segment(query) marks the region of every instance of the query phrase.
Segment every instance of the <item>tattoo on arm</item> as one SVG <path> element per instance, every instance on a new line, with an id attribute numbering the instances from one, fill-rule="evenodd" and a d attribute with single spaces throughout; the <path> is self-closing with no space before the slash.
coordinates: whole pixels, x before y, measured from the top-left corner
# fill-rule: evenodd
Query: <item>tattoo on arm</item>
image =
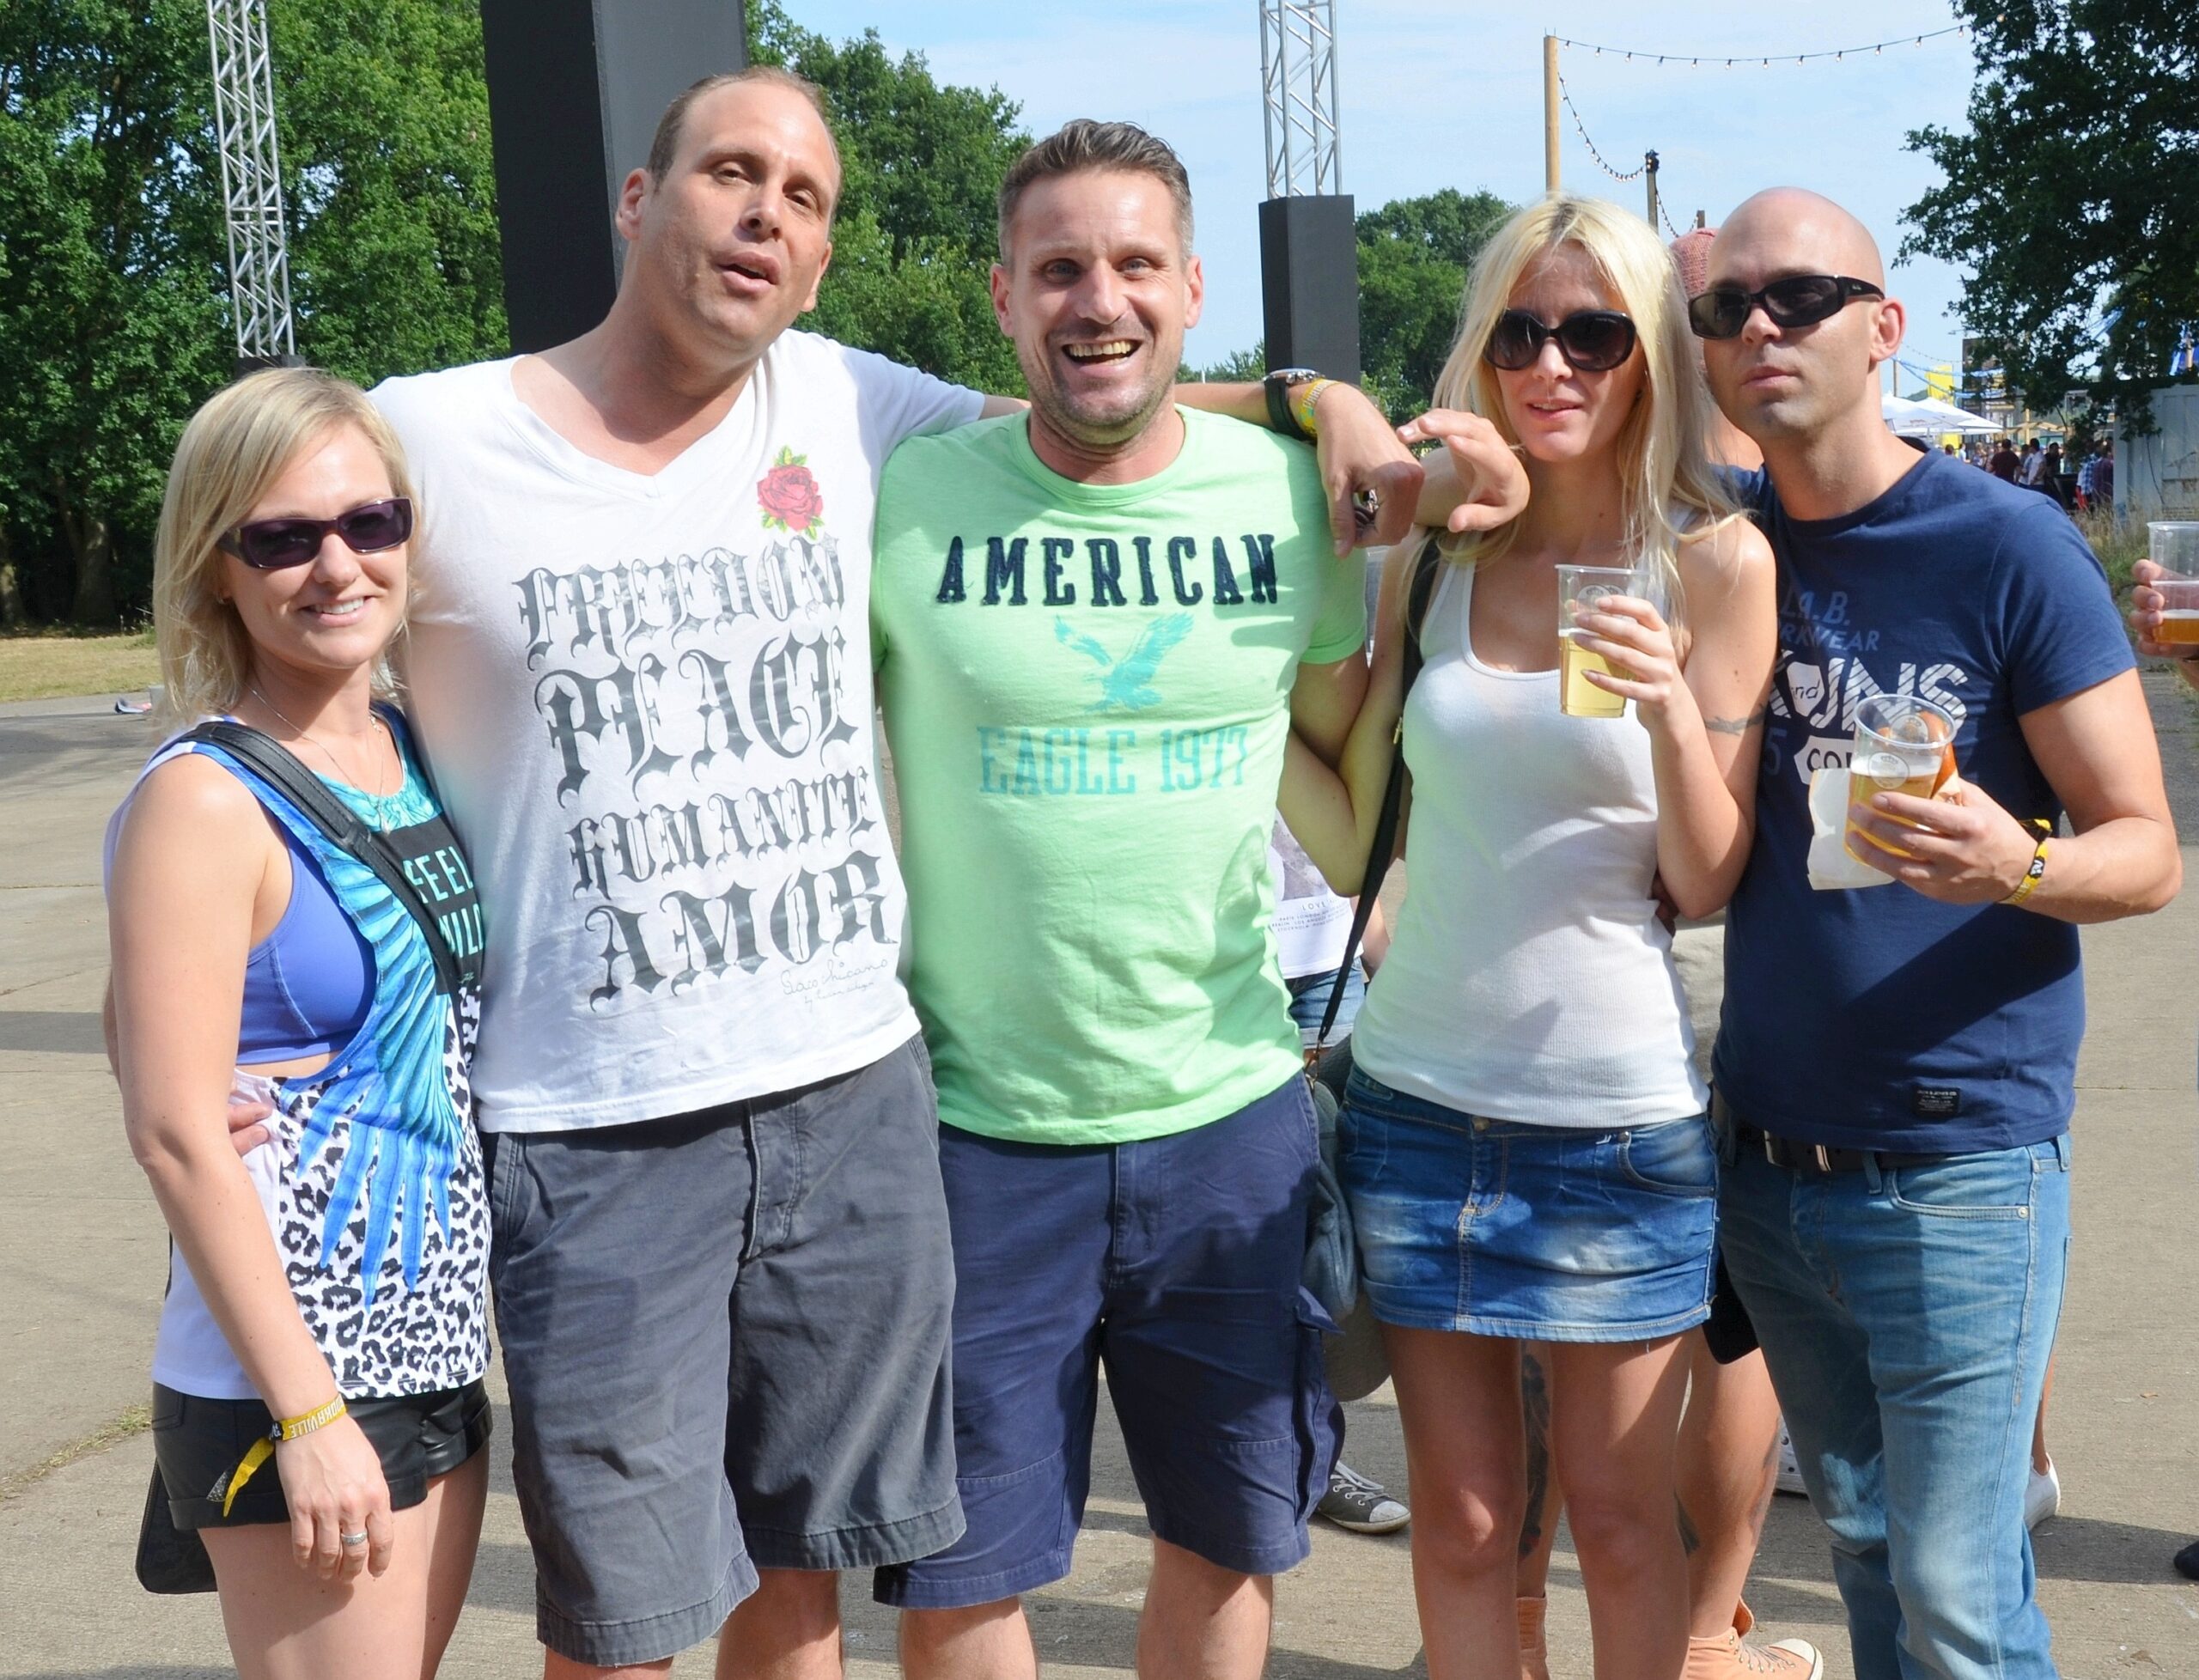
<path id="1" fill-rule="evenodd" d="M 1735 719 L 1721 718 L 1705 719 L 1704 725 L 1706 731 L 1739 736 L 1763 723 L 1768 716 L 1769 709 L 1767 705 L 1745 717 Z"/>

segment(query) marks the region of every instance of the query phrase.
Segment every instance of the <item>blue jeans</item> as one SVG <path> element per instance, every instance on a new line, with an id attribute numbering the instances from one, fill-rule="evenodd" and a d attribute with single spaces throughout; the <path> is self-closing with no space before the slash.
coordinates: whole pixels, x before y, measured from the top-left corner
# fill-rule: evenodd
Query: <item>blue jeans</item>
<path id="1" fill-rule="evenodd" d="M 1720 1240 L 1725 1261 L 1762 1342 L 1813 1506 L 1831 1530 L 1835 1575 L 1847 1609 L 1856 1680 L 2038 1680 L 2056 1676 L 2046 1621 L 2035 1599 L 2033 1558 L 2023 1515 L 2031 1435 L 2061 1304 L 2070 1236 L 2068 1138 L 2026 1147 L 1929 1160 L 1873 1158 L 1861 1172 L 1796 1172 L 1743 1150 L 1721 1175 Z"/>
<path id="2" fill-rule="evenodd" d="M 1285 980 L 1291 996 L 1290 1012 L 1294 1025 L 1300 1029 L 1303 1048 L 1313 1049 L 1335 986 L 1338 971 L 1333 970 Z M 1366 976 L 1358 955 L 1355 954 L 1344 986 L 1337 1016 L 1325 1045 L 1338 1044 L 1349 1038 L 1366 995 Z"/>

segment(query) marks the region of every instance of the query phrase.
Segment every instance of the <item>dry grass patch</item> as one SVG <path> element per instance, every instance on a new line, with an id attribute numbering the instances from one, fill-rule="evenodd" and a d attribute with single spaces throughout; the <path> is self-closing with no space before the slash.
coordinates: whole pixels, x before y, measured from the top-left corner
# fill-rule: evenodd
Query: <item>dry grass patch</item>
<path id="1" fill-rule="evenodd" d="M 41 634 L 0 636 L 0 702 L 138 691 L 159 679 L 157 656 L 150 632 L 89 636 Z"/>

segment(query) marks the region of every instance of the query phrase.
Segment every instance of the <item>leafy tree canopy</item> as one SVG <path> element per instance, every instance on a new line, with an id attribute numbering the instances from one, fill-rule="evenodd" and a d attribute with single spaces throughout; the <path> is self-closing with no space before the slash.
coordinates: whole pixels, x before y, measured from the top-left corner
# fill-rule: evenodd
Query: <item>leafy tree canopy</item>
<path id="1" fill-rule="evenodd" d="M 1031 137 L 1016 125 L 1019 107 L 996 90 L 939 85 L 919 53 L 892 58 L 873 29 L 856 40 L 836 44 L 792 22 L 777 0 L 750 0 L 747 11 L 752 61 L 783 64 L 825 89 L 845 175 L 833 231 L 833 253 L 815 313 L 801 324 L 978 389 L 1014 395 L 1024 390 L 1013 346 L 998 330 L 986 279 L 996 247 L 996 198 L 1000 181 Z"/>
<path id="2" fill-rule="evenodd" d="M 228 267 L 204 0 L 8 0 L 0 6 L 0 622 L 19 615 L 109 625 L 148 588 L 152 534 L 168 458 L 185 418 L 233 372 Z M 472 0 L 268 0 L 298 353 L 359 380 L 503 352 L 506 346 L 478 9 Z"/>
<path id="3" fill-rule="evenodd" d="M 2071 392 L 2122 406 L 2128 419 L 2144 415 L 2146 389 L 2161 379 L 2184 327 L 2199 323 L 2199 9 L 2188 0 L 1960 0 L 1974 33 L 1977 66 L 1966 134 L 1932 126 L 1910 134 L 1910 148 L 1929 155 L 1947 177 L 1904 213 L 1914 230 L 1903 249 L 1940 256 L 1973 271 L 1963 299 L 1964 317 L 2003 359 L 2010 382 L 2041 406 L 2057 407 Z"/>
<path id="4" fill-rule="evenodd" d="M 1365 387 L 1396 419 L 1425 410 L 1455 333 L 1467 275 L 1483 246 L 1515 208 L 1491 193 L 1446 188 L 1426 197 L 1393 201 L 1357 217 L 1361 343 Z"/>

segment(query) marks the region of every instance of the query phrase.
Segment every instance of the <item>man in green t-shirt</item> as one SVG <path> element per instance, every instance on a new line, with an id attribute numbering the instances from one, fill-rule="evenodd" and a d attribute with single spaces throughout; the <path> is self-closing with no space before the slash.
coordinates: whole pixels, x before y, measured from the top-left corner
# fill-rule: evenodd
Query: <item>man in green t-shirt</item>
<path id="1" fill-rule="evenodd" d="M 1032 411 L 904 444 L 880 485 L 872 617 L 880 692 L 903 803 L 911 988 L 935 1062 L 957 1269 L 953 1364 L 964 1539 L 932 1558 L 880 1573 L 880 1596 L 904 1608 L 903 1657 L 911 1676 L 1002 1680 L 1037 1671 L 1018 1594 L 1065 1575 L 1087 1487 L 1092 1428 L 1102 1363 L 1156 1540 L 1139 1642 L 1142 1671 L 1257 1676 L 1265 1659 L 1273 1574 L 1305 1556 L 1307 1516 L 1326 1485 L 1337 1421 L 1298 1286 L 1317 1141 L 1272 938 L 1267 840 L 1288 733 L 1331 758 L 1341 751 L 1364 687 L 1362 563 L 1335 558 L 1314 456 L 1301 443 L 1173 406 L 1169 389 L 1203 293 L 1183 167 L 1165 144 L 1129 125 L 1076 122 L 1029 150 L 1003 183 L 995 304 L 1029 381 Z"/>

